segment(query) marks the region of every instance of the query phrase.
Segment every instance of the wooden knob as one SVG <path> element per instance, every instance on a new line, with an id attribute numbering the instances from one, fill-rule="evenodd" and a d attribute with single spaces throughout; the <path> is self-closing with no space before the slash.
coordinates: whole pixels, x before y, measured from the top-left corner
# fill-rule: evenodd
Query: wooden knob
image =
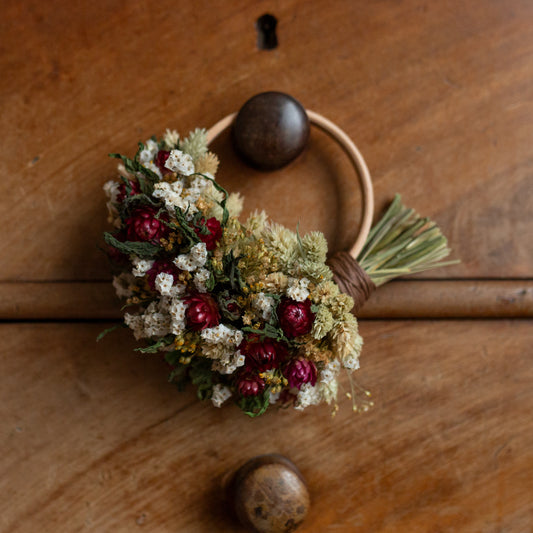
<path id="1" fill-rule="evenodd" d="M 285 533 L 294 531 L 305 518 L 310 504 L 309 494 L 304 480 L 300 472 L 292 462 L 283 456 L 275 454 L 257 456 L 244 464 L 235 474 L 229 486 L 229 494 L 235 511 L 242 524 L 254 531 L 262 533 Z"/>
<path id="2" fill-rule="evenodd" d="M 245 103 L 238 113 L 232 131 L 235 148 L 241 157 L 250 165 L 261 170 L 273 170 L 278 169 L 288 164 L 300 154 L 306 145 L 310 132 L 309 120 L 305 110 L 299 102 L 289 95 L 279 92 L 264 92 L 253 97 Z"/>

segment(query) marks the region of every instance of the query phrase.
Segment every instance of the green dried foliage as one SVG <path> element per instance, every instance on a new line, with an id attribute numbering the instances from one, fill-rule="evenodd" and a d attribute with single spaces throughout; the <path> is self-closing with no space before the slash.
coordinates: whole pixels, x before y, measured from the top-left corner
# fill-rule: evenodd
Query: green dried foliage
<path id="1" fill-rule="evenodd" d="M 458 263 L 460 261 L 442 261 L 451 251 L 447 245 L 447 240 L 436 223 L 427 218 L 423 218 L 413 210 L 402 205 L 400 195 L 397 194 L 388 210 L 383 217 L 372 229 L 362 250 L 357 259 L 360 265 L 377 287 L 397 277 Z"/>

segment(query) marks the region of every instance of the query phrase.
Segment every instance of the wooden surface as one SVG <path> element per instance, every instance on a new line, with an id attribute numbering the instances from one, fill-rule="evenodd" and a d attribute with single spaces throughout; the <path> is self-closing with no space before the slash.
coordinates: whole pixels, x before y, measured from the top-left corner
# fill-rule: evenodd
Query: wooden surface
<path id="1" fill-rule="evenodd" d="M 4 384 L 0 391 L 3 452 L 0 458 L 0 530 L 8 532 L 143 531 L 201 533 L 242 531 L 226 512 L 221 487 L 225 476 L 253 455 L 278 451 L 292 459 L 309 482 L 312 504 L 303 532 L 438 532 L 528 532 L 533 530 L 533 420 L 532 357 L 533 331 L 528 321 L 362 322 L 361 329 L 366 343 L 357 382 L 372 391 L 375 407 L 366 414 L 353 414 L 349 399 L 343 399 L 337 417 L 331 418 L 329 408 L 310 408 L 302 413 L 291 410 L 267 413 L 262 419 L 249 419 L 233 406 L 219 410 L 197 401 L 192 392 L 181 393 L 165 382 L 166 368 L 156 357 L 132 355 L 133 344 L 125 331 L 95 344 L 93 340 L 103 325 L 70 324 L 2 325 L 0 333 L 4 340 L 0 363 Z"/>
<path id="2" fill-rule="evenodd" d="M 0 531 L 11 532 L 240 532 L 220 494 L 225 476 L 254 454 L 280 452 L 294 461 L 308 480 L 313 501 L 303 532 L 377 533 L 402 532 L 524 533 L 533 531 L 533 327 L 533 246 L 533 2 L 526 0 L 421 1 L 304 0 L 210 2 L 97 0 L 82 2 L 24 0 L 5 4 L 0 19 L 0 222 L 2 251 L 0 259 Z M 253 95 L 264 90 L 285 91 L 333 121 L 350 135 L 364 156 L 373 177 L 378 211 L 400 191 L 406 204 L 437 220 L 462 263 L 381 288 L 361 313 L 365 346 L 357 382 L 373 392 L 374 409 L 354 416 L 346 399 L 334 420 L 326 408 L 271 413 L 253 422 L 231 407 L 218 411 L 165 383 L 166 368 L 157 359 L 132 354 L 133 342 L 124 330 L 96 345 L 95 337 L 119 311 L 109 283 L 108 263 L 98 248 L 103 230 L 107 229 L 103 183 L 116 174 L 109 152 L 134 153 L 137 141 L 174 127 L 184 134 L 194 127 L 209 127 Z M 360 223 L 360 198 L 352 168 L 339 147 L 314 128 L 303 156 L 280 172 L 266 174 L 247 168 L 234 154 L 226 134 L 213 145 L 222 162 L 218 177 L 223 185 L 246 195 L 245 213 L 260 207 L 291 228 L 324 230 L 332 251 L 349 247 Z M 258 50 L 255 20 L 266 12 L 276 15 L 279 46 L 272 51 Z"/>
<path id="3" fill-rule="evenodd" d="M 74 4 L 61 1 L 26 0 L 6 4 L 1 21 L 0 88 L 0 155 L 3 243 L 0 265 L 1 280 L 107 280 L 108 266 L 96 246 L 107 223 L 101 185 L 115 174 L 115 162 L 105 156 L 110 152 L 134 153 L 138 141 L 173 127 L 184 133 L 197 126 L 209 127 L 260 90 L 283 90 L 336 123 L 350 135 L 363 153 L 374 179 L 379 209 L 399 191 L 407 203 L 440 223 L 462 264 L 429 274 L 431 278 L 533 278 L 533 255 L 531 247 L 533 196 L 532 188 L 533 84 L 531 78 L 533 3 L 527 0 L 421 2 L 416 0 L 371 2 L 237 1 L 213 9 L 212 3 L 163 0 L 125 3 L 99 0 Z M 223 139 L 219 144 L 222 182 L 246 193 L 248 211 L 262 205 L 278 220 L 294 227 L 299 220 L 303 231 L 316 227 L 325 231 L 333 250 L 347 247 L 355 234 L 359 215 L 357 201 L 347 201 L 354 177 L 342 150 L 313 129 L 309 150 L 285 171 L 268 175 L 251 171 L 238 162 Z M 257 50 L 255 20 L 268 10 L 277 16 L 279 47 L 271 51 Z"/>
<path id="4" fill-rule="evenodd" d="M 360 318 L 529 318 L 533 316 L 533 280 L 494 280 L 490 282 L 470 280 L 405 280 L 391 282 L 374 293 L 358 314 Z M 48 282 L 0 283 L 0 320 L 52 320 L 84 319 L 97 320 L 122 318 L 121 305 L 109 281 L 96 282 Z"/>

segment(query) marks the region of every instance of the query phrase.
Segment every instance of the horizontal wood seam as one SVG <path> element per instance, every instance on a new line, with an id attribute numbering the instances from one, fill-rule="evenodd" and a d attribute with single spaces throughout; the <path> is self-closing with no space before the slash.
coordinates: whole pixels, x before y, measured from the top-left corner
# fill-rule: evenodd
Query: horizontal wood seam
<path id="1" fill-rule="evenodd" d="M 378 289 L 357 315 L 361 318 L 523 318 L 533 317 L 533 280 L 507 280 L 489 281 L 463 280 L 459 281 L 441 280 L 429 281 L 409 280 L 399 280 L 390 283 Z M 113 320 L 121 317 L 120 304 L 110 283 L 106 281 L 88 282 L 0 282 L 0 320 Z"/>

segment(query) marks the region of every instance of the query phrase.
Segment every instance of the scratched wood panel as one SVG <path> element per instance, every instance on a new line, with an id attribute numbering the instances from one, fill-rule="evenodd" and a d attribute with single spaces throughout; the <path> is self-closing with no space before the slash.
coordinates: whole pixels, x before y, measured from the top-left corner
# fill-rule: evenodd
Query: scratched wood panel
<path id="1" fill-rule="evenodd" d="M 462 263 L 430 275 L 441 277 L 532 277 L 533 259 L 529 241 L 533 228 L 532 180 L 533 88 L 531 77 L 533 3 L 524 0 L 423 2 L 419 0 L 369 2 L 346 0 L 334 2 L 289 0 L 221 3 L 150 0 L 143 2 L 94 1 L 81 3 L 24 1 L 6 3 L 1 16 L 0 77 L 0 182 L 2 245 L 0 276 L 2 280 L 78 280 L 107 278 L 107 265 L 96 245 L 106 225 L 101 186 L 114 172 L 114 163 L 105 157 L 109 151 L 133 152 L 137 141 L 172 126 L 184 132 L 196 126 L 209 126 L 259 91 L 276 89 L 292 93 L 306 106 L 337 122 L 358 144 L 374 176 L 378 208 L 382 206 L 399 190 L 408 204 L 438 220 Z M 344 248 L 354 236 L 360 215 L 357 197 L 349 199 L 352 172 L 338 147 L 313 131 L 310 147 L 301 159 L 274 177 L 247 171 L 231 153 L 224 138 L 219 142 L 223 163 L 219 179 L 249 196 L 247 211 L 262 205 L 278 220 L 294 227 L 300 219 L 302 230 L 323 229 L 334 248 Z M 268 10 L 277 16 L 279 47 L 271 51 L 257 50 L 255 20 Z"/>
<path id="2" fill-rule="evenodd" d="M 249 457 L 266 452 L 281 452 L 296 462 L 309 482 L 313 505 L 302 533 L 319 531 L 360 532 L 412 531 L 522 533 L 533 529 L 531 498 L 533 491 L 533 404 L 532 321 L 423 321 L 363 322 L 360 327 L 366 343 L 357 382 L 372 390 L 375 407 L 365 415 L 352 414 L 348 399 L 343 400 L 337 418 L 331 418 L 329 407 L 312 408 L 300 414 L 292 410 L 269 413 L 259 420 L 248 419 L 232 406 L 219 410 L 197 401 L 192 392 L 179 393 L 165 382 L 166 368 L 156 359 L 131 353 L 133 345 L 125 331 L 96 344 L 94 340 L 101 324 L 1 324 L 0 386 L 0 530 L 14 532 L 136 531 L 201 533 L 241 531 L 227 511 L 220 489 L 226 475 Z"/>

